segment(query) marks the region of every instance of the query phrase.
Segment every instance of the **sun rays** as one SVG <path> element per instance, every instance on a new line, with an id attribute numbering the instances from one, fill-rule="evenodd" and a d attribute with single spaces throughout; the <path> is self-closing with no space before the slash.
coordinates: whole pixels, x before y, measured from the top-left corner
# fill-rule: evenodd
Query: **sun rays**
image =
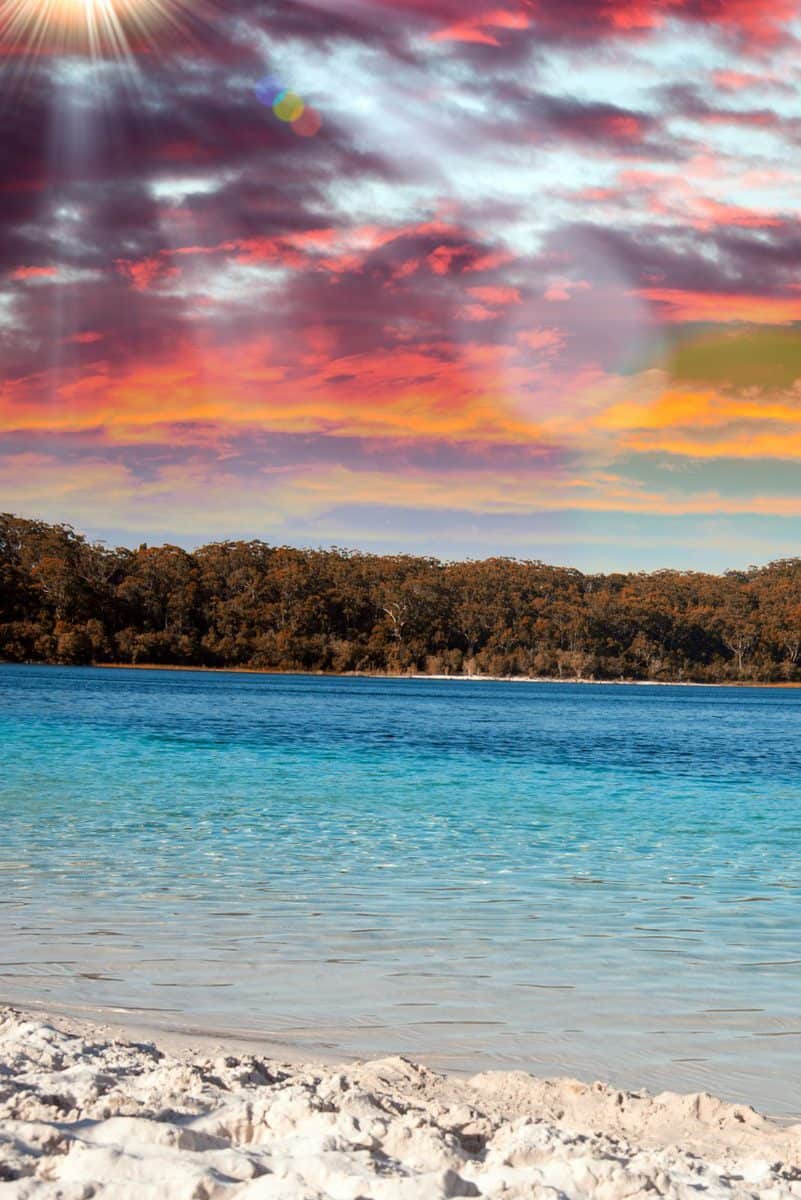
<path id="1" fill-rule="evenodd" d="M 184 26 L 188 11 L 186 0 L 0 0 L 0 43 L 4 55 L 30 59 L 42 54 L 63 53 L 79 54 L 94 59 L 131 60 L 138 51 L 150 51 L 158 46 L 159 38 Z"/>

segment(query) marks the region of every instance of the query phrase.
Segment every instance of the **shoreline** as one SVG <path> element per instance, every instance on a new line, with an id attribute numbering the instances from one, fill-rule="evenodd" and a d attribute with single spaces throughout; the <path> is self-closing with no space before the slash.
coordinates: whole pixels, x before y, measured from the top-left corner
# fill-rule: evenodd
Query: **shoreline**
<path id="1" fill-rule="evenodd" d="M 187 1011 L 150 1009 L 110 1001 L 103 1004 L 60 1000 L 51 994 L 41 998 L 22 992 L 0 991 L 0 1008 L 21 1011 L 40 1021 L 55 1021 L 102 1030 L 107 1037 L 153 1041 L 169 1052 L 261 1054 L 280 1063 L 328 1069 L 400 1054 L 411 1058 L 422 1068 L 460 1080 L 482 1073 L 528 1074 L 539 1078 L 572 1078 L 587 1087 L 600 1078 L 611 1090 L 713 1094 L 721 1103 L 735 1107 L 752 1106 L 764 1117 L 782 1128 L 801 1122 L 801 1100 L 793 1078 L 777 1089 L 765 1088 L 761 1079 L 751 1073 L 749 1086 L 743 1076 L 724 1067 L 694 1075 L 681 1071 L 682 1058 L 668 1058 L 660 1064 L 644 1057 L 636 1064 L 628 1053 L 599 1055 L 593 1045 L 551 1053 L 534 1041 L 527 1052 L 495 1054 L 483 1039 L 458 1047 L 438 1038 L 426 1046 L 405 1037 L 402 1031 L 377 1041 L 370 1038 L 370 1025 L 366 1026 L 367 1037 L 340 1037 L 326 1025 L 313 1024 L 283 1028 L 280 1020 L 272 1025 L 267 1014 L 256 1024 L 222 1012 L 213 1017 Z M 633 1013 L 629 1025 L 636 1025 L 643 1014 Z"/>
<path id="2" fill-rule="evenodd" d="M 397 680 L 404 681 L 439 681 L 481 683 L 518 683 L 615 687 L 627 686 L 650 687 L 716 688 L 743 688 L 789 690 L 801 689 L 801 681 L 764 681 L 732 680 L 728 681 L 658 680 L 632 678 L 602 679 L 572 677 L 568 678 L 556 678 L 552 676 L 505 676 L 478 674 L 451 674 L 359 672 L 296 671 L 242 666 L 216 667 L 198 665 L 108 662 L 85 664 L 76 664 L 45 662 L 12 662 L 0 661 L 0 666 L 27 666 L 51 668 L 174 672 L 234 675 L 238 674 L 296 678 Z"/>
<path id="3" fill-rule="evenodd" d="M 705 1093 L 656 1095 L 567 1079 L 544 1080 L 520 1071 L 483 1072 L 468 1078 L 432 1071 L 399 1057 L 332 1065 L 265 1055 L 265 1047 L 220 1038 L 175 1040 L 161 1034 L 143 1041 L 141 1030 L 23 1008 L 0 1007 L 0 1175 L 9 1200 L 102 1196 L 108 1200 L 215 1200 L 229 1196 L 244 1200 L 439 1200 L 460 1195 L 521 1200 L 559 1196 L 572 1200 L 630 1200 L 652 1194 L 683 1200 L 702 1194 L 713 1200 L 774 1200 L 801 1195 L 801 1124 L 782 1126 L 744 1105 L 725 1103 Z"/>
<path id="4" fill-rule="evenodd" d="M 205 1027 L 190 1020 L 167 1020 L 161 1023 L 145 1010 L 110 1006 L 78 1006 L 51 1000 L 39 1001 L 28 998 L 18 1001 L 0 993 L 0 1022 L 3 1012 L 12 1011 L 44 1023 L 53 1023 L 70 1031 L 90 1029 L 112 1040 L 155 1043 L 164 1051 L 171 1054 L 259 1054 L 274 1061 L 300 1068 L 311 1066 L 325 1069 L 366 1060 L 364 1055 L 286 1040 L 277 1035 L 237 1027 L 225 1028 L 215 1025 Z M 448 1074 L 467 1076 L 472 1072 L 448 1069 Z M 779 1118 L 772 1118 L 783 1124 L 789 1123 Z"/>

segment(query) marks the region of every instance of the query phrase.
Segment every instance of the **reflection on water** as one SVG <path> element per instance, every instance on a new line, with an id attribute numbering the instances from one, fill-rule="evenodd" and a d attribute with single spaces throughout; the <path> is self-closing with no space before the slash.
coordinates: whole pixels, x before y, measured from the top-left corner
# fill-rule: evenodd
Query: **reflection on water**
<path id="1" fill-rule="evenodd" d="M 801 693 L 790 690 L 576 686 L 113 671 L 1 666 L 0 997 L 129 1012 L 151 1024 L 251 1031 L 318 1050 L 369 1053 L 401 1051 L 445 1067 L 521 1066 L 542 1073 L 570 1073 L 648 1087 L 705 1088 L 785 1114 L 801 1115 L 801 870 Z"/>

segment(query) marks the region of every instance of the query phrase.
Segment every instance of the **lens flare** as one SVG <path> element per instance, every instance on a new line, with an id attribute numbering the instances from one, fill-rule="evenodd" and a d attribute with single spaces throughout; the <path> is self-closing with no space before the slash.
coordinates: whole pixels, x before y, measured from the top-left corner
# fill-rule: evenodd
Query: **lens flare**
<path id="1" fill-rule="evenodd" d="M 278 97 L 286 91 L 284 84 L 275 76 L 271 75 L 265 75 L 257 84 L 254 91 L 257 98 L 266 108 L 271 108 Z"/>
<path id="2" fill-rule="evenodd" d="M 322 124 L 322 120 L 320 115 L 316 110 L 309 106 L 305 106 L 303 111 L 291 124 L 291 130 L 299 136 L 308 138 L 313 137 L 319 132 Z"/>
<path id="3" fill-rule="evenodd" d="M 319 112 L 307 104 L 303 98 L 283 84 L 279 77 L 269 74 L 258 81 L 254 88 L 254 94 L 261 104 L 270 109 L 278 120 L 289 125 L 293 132 L 301 137 L 308 138 L 315 137 L 322 127 L 322 118 Z"/>
<path id="4" fill-rule="evenodd" d="M 273 103 L 273 112 L 278 119 L 286 123 L 292 123 L 302 116 L 305 106 L 300 96 L 293 92 L 287 90 L 282 92 Z"/>
<path id="5" fill-rule="evenodd" d="M 191 0 L 0 0 L 0 46 L 4 54 L 24 57 L 55 53 L 83 54 L 95 58 L 131 58 L 137 51 L 154 48 L 160 34 L 171 28 L 175 31 L 183 26 L 183 18 L 192 7 Z"/>

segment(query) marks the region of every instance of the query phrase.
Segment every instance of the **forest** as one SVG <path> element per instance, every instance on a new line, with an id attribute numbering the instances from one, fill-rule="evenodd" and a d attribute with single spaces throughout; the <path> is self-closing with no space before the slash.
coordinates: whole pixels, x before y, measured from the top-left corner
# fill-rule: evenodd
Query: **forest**
<path id="1" fill-rule="evenodd" d="M 117 663 L 342 673 L 529 676 L 565 679 L 696 681 L 801 681 L 801 559 L 788 559 L 721 575 L 674 570 L 639 573 L 583 574 L 578 570 L 504 557 L 455 562 L 405 555 L 373 555 L 345 549 L 298 549 L 256 541 L 219 541 L 190 552 L 173 545 L 114 548 L 90 541 L 70 527 L 0 514 L 0 661 L 68 664 Z"/>

